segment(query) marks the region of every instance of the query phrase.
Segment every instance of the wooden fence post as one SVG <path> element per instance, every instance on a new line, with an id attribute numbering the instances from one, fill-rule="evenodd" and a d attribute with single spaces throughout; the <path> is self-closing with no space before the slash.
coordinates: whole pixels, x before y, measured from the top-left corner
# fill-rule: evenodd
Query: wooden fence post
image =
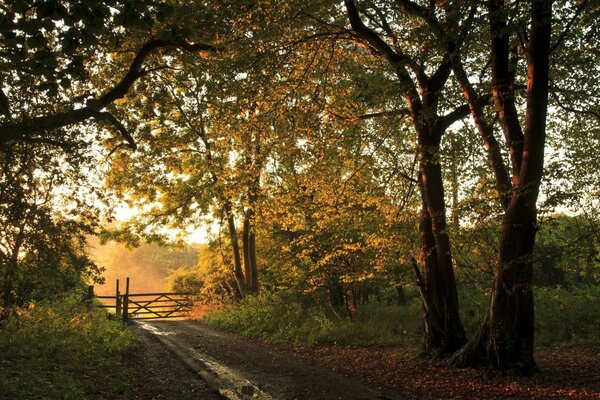
<path id="1" fill-rule="evenodd" d="M 115 309 L 115 314 L 118 318 L 121 314 L 121 309 L 122 301 L 119 288 L 119 279 L 117 279 L 116 282 Z"/>
<path id="2" fill-rule="evenodd" d="M 87 301 L 86 301 L 88 309 L 88 311 L 90 311 L 91 312 L 93 307 L 94 291 L 94 285 L 88 285 L 88 290 L 86 298 Z"/>
<path id="3" fill-rule="evenodd" d="M 125 293 L 123 299 L 123 323 L 127 323 L 129 319 L 128 311 L 129 313 L 128 307 L 129 309 L 129 282 L 130 280 L 128 276 L 126 279 L 126 284 Z"/>

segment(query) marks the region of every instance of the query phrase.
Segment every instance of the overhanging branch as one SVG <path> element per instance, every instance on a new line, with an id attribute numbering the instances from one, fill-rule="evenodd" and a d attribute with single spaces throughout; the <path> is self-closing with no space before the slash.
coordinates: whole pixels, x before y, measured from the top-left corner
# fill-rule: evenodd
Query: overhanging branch
<path id="1" fill-rule="evenodd" d="M 117 128 L 123 137 L 127 142 L 129 147 L 134 151 L 138 148 L 132 136 L 128 132 L 125 126 L 114 116 L 108 112 L 99 112 L 94 115 L 95 119 L 99 120 L 103 120 L 108 122 Z"/>
<path id="2" fill-rule="evenodd" d="M 400 116 L 405 117 L 410 115 L 410 111 L 407 109 L 401 109 L 399 110 L 392 110 L 373 113 L 369 113 L 356 116 L 346 116 L 331 112 L 328 115 L 345 122 L 352 123 L 374 118 L 390 116 Z"/>
<path id="3" fill-rule="evenodd" d="M 0 124 L 0 144 L 12 141 L 25 141 L 33 134 L 45 131 L 50 131 L 82 122 L 92 117 L 97 117 L 101 110 L 116 100 L 124 97 L 137 79 L 144 75 L 143 65 L 146 59 L 154 52 L 159 49 L 178 48 L 188 51 L 201 52 L 214 52 L 218 50 L 214 47 L 203 43 L 194 44 L 183 41 L 169 41 L 161 39 L 152 39 L 142 46 L 131 63 L 125 76 L 111 89 L 98 98 L 89 100 L 86 106 L 52 114 L 31 118 L 25 118 L 18 121 L 8 121 Z M 131 146 L 130 140 L 124 135 Z M 101 119 L 108 118 L 101 115 Z"/>

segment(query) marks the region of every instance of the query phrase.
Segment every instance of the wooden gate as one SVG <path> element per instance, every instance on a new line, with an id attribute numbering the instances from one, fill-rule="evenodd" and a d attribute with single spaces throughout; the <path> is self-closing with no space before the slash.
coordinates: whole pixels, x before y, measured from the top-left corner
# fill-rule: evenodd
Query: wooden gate
<path id="1" fill-rule="evenodd" d="M 124 323 L 130 320 L 140 320 L 174 318 L 182 318 L 189 317 L 193 306 L 196 293 L 180 292 L 150 293 L 129 293 L 129 277 L 126 281 L 125 293 L 121 294 L 119 287 L 119 280 L 116 281 L 116 291 L 114 296 L 97 296 L 93 295 L 93 287 L 90 288 L 90 296 L 99 299 L 101 303 L 99 307 L 111 310 L 112 309 L 117 317 L 122 318 Z"/>

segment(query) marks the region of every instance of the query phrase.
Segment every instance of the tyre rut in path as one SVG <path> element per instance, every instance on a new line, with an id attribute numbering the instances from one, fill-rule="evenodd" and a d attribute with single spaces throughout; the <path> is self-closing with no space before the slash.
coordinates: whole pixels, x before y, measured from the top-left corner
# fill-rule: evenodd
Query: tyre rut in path
<path id="1" fill-rule="evenodd" d="M 225 398 L 233 400 L 253 399 L 258 400 L 349 400 L 399 400 L 397 397 L 379 392 L 355 380 L 314 365 L 304 363 L 279 354 L 251 340 L 227 333 L 216 331 L 197 321 L 152 321 L 138 324 L 150 332 L 163 344 Z"/>

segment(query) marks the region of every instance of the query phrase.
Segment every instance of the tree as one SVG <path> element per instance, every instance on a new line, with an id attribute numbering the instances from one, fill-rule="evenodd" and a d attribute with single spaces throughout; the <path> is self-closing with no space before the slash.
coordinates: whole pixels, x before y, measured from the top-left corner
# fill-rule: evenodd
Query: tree
<path id="1" fill-rule="evenodd" d="M 110 110 L 115 101 L 124 97 L 139 79 L 148 74 L 145 64 L 152 55 L 178 48 L 196 52 L 213 52 L 215 47 L 204 44 L 191 44 L 185 31 L 167 21 L 175 10 L 172 6 L 159 2 L 83 1 L 43 1 L 10 0 L 2 3 L 0 21 L 0 157 L 2 164 L 1 186 L 2 256 L 4 306 L 7 310 L 28 297 L 22 283 L 39 271 L 36 285 L 28 291 L 39 292 L 46 285 L 51 286 L 51 275 L 79 281 L 96 267 L 83 258 L 84 234 L 90 234 L 95 230 L 99 214 L 97 207 L 89 202 L 101 197 L 95 190 L 91 174 L 93 170 L 92 141 L 105 135 L 90 131 L 83 123 L 90 119 L 116 128 L 129 147 L 136 149 L 135 141 L 126 128 Z M 106 78 L 114 67 L 127 71 L 116 80 Z M 83 200 L 74 188 L 83 188 L 90 198 Z M 71 200 L 62 195 L 61 191 L 71 194 Z M 65 287 L 56 281 L 56 291 Z"/>
<path id="2" fill-rule="evenodd" d="M 85 255 L 85 237 L 97 227 L 98 211 L 94 203 L 98 196 L 98 187 L 85 182 L 86 177 L 81 174 L 80 168 L 88 165 L 89 155 L 79 151 L 71 164 L 52 145 L 40 151 L 40 145 L 19 143 L 0 152 L 0 272 L 2 296 L 2 315 L 7 318 L 17 306 L 21 306 L 32 300 L 49 297 L 80 286 L 87 280 L 99 280 L 100 269 Z"/>
<path id="3" fill-rule="evenodd" d="M 113 162 L 109 184 L 120 197 L 129 196 L 129 204 L 140 206 L 151 203 L 153 207 L 129 226 L 138 234 L 147 235 L 149 229 L 160 230 L 165 224 L 178 229 L 190 224 L 199 225 L 210 213 L 223 224 L 228 234 L 227 242 L 231 252 L 232 274 L 239 297 L 258 293 L 259 289 L 255 226 L 261 193 L 261 180 L 270 146 L 269 122 L 261 120 L 262 105 L 257 101 L 240 95 L 239 88 L 244 85 L 238 71 L 225 60 L 213 60 L 214 67 L 210 69 L 190 58 L 172 63 L 167 70 L 149 76 L 148 84 L 160 89 L 138 96 L 134 104 L 123 104 L 121 113 L 134 108 L 144 116 L 145 123 L 140 132 L 139 141 L 143 154 L 118 154 Z M 238 228 L 241 224 L 241 236 Z"/>
<path id="4" fill-rule="evenodd" d="M 505 211 L 501 230 L 499 256 L 491 304 L 485 321 L 475 337 L 455 356 L 455 361 L 459 366 L 482 362 L 500 369 L 518 369 L 524 373 L 535 370 L 536 364 L 533 357 L 534 323 L 532 275 L 532 256 L 537 228 L 537 210 L 536 205 L 543 173 L 550 62 L 549 58 L 551 30 L 551 1 L 541 0 L 532 2 L 529 19 L 530 29 L 527 41 L 522 44 L 526 54 L 527 74 L 526 101 L 524 127 L 520 123 L 514 91 L 516 70 L 511 71 L 510 54 L 510 33 L 520 32 L 507 26 L 509 11 L 503 1 L 488 1 L 493 94 L 495 107 L 511 154 L 512 180 L 510 199 L 503 200 Z M 501 197 L 507 184 L 503 175 L 497 173 L 496 177 Z M 480 121 L 483 117 L 481 111 L 471 105 L 471 111 L 475 120 Z M 477 123 L 481 132 L 487 129 L 481 121 Z M 463 81 L 464 91 L 468 99 L 470 91 Z"/>
<path id="5" fill-rule="evenodd" d="M 387 5 L 371 3 L 363 8 L 363 14 L 379 31 L 369 27 L 362 21 L 359 7 L 353 0 L 346 0 L 345 5 L 350 24 L 358 41 L 371 52 L 387 60 L 398 78 L 399 94 L 405 101 L 417 137 L 419 161 L 419 183 L 422 199 L 422 212 L 419 230 L 421 241 L 421 268 L 415 267 L 422 295 L 425 326 L 425 350 L 447 354 L 451 354 L 463 345 L 466 339 L 458 310 L 458 297 L 453 268 L 450 243 L 447 231 L 444 191 L 440 160 L 440 144 L 444 133 L 449 126 L 466 115 L 469 109 L 464 105 L 454 106 L 445 99 L 443 92 L 451 73 L 450 52 L 444 49 L 440 52 L 425 45 L 420 53 L 416 47 L 403 46 L 402 15 L 399 11 L 406 5 L 399 1 L 400 10 Z M 464 26 L 456 33 L 458 42 L 463 41 L 467 31 Z M 421 41 L 427 41 L 427 34 L 417 30 L 413 34 Z M 451 22 L 460 19 L 458 11 L 453 11 L 448 18 Z M 390 15 L 399 19 L 389 22 Z"/>

